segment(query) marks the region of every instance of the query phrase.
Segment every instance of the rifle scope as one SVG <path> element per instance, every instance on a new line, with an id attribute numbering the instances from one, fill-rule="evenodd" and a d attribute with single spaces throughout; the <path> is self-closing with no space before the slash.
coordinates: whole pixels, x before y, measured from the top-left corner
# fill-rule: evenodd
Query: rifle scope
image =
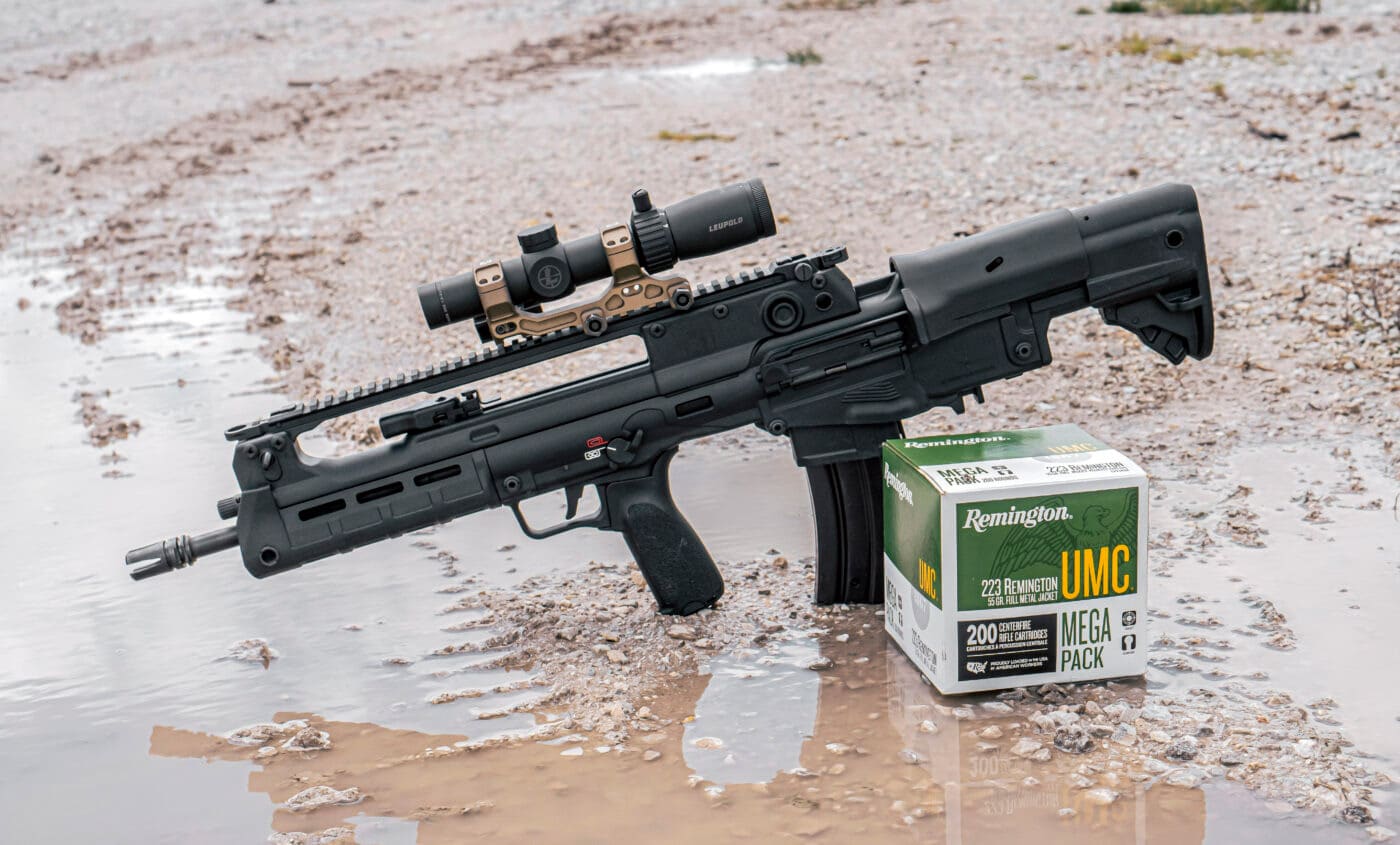
<path id="1" fill-rule="evenodd" d="M 628 226 L 641 268 L 652 273 L 667 270 L 681 260 L 694 259 L 750 244 L 776 233 L 774 217 L 762 180 L 752 179 L 692 196 L 660 209 L 653 206 L 647 190 L 639 188 L 631 194 L 634 206 Z M 612 275 L 602 235 L 594 234 L 561 243 L 552 222 L 531 227 L 517 233 L 522 255 L 500 263 L 510 299 L 521 308 L 536 310 L 541 303 L 567 296 L 578 286 Z M 427 325 L 433 329 L 484 315 L 473 271 L 418 286 L 418 294 Z"/>

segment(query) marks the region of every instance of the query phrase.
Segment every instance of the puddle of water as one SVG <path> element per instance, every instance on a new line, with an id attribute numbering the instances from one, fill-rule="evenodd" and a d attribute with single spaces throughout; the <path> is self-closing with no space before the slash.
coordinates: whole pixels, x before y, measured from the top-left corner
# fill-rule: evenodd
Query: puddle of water
<path id="1" fill-rule="evenodd" d="M 230 291 L 215 284 L 171 286 L 156 304 L 107 315 L 112 332 L 99 347 L 84 347 L 53 331 L 52 305 L 64 296 L 58 284 L 29 291 L 29 278 L 62 275 L 56 259 L 9 254 L 0 263 L 9 291 L 23 289 L 35 306 L 0 310 L 0 405 L 15 412 L 0 454 L 7 471 L 0 499 L 12 527 L 1 541 L 9 586 L 0 600 L 0 735 L 8 763 L 0 773 L 0 815 L 8 832 L 25 841 L 103 839 L 115 818 L 132 839 L 186 841 L 193 830 L 206 842 L 259 841 L 265 834 L 265 802 L 242 796 L 242 776 L 231 770 L 199 783 L 189 776 L 201 768 L 147 755 L 152 723 L 220 733 L 295 708 L 402 729 L 484 737 L 533 726 L 527 714 L 478 722 L 473 713 L 508 708 L 530 697 L 518 691 L 491 693 L 463 707 L 430 705 L 427 699 L 447 688 L 490 688 L 528 679 L 527 672 L 473 668 L 491 654 L 423 659 L 443 643 L 442 626 L 462 619 L 437 615 L 452 599 L 437 592 L 452 567 L 435 557 L 440 549 L 458 555 L 463 573 L 479 573 L 482 585 L 508 585 L 571 561 L 628 559 L 619 536 L 585 531 L 545 541 L 526 541 L 508 511 L 490 512 L 263 581 L 250 578 L 232 553 L 201 560 L 194 569 L 139 586 L 128 579 L 120 560 L 125 549 L 182 531 L 212 528 L 216 499 L 232 493 L 231 450 L 220 434 L 231 422 L 259 417 L 285 401 L 264 388 L 272 376 L 245 330 L 246 316 L 226 309 Z M 753 463 L 745 457 L 699 461 L 684 455 L 675 464 L 676 497 L 718 557 L 734 557 L 776 544 L 789 554 L 809 553 L 811 541 L 801 476 L 781 453 Z M 140 433 L 100 451 L 88 445 L 71 396 L 79 389 L 100 392 L 104 406 L 141 422 Z M 773 488 L 775 496 L 752 506 L 755 522 L 735 521 L 721 500 L 732 485 Z M 262 636 L 282 655 L 267 668 L 224 659 L 231 643 Z M 66 783 L 65 805 L 80 803 L 92 813 L 54 813 L 54 788 Z M 161 817 L 131 814 L 154 794 L 165 796 Z M 459 641 L 490 636 L 483 630 L 453 637 Z"/>
<path id="2" fill-rule="evenodd" d="M 713 676 L 679 680 L 664 704 L 665 712 L 694 713 L 695 717 L 635 736 L 627 746 L 604 745 L 584 736 L 467 753 L 426 754 L 424 750 L 451 744 L 452 738 L 359 723 L 329 722 L 319 725 L 333 736 L 336 748 L 297 760 L 288 755 L 258 762 L 214 736 L 156 728 L 151 753 L 175 758 L 223 760 L 217 767 L 248 771 L 247 790 L 264 796 L 278 831 L 310 831 L 389 818 L 417 827 L 417 842 L 538 841 L 559 837 L 562 818 L 570 841 L 642 841 L 664 824 L 667 842 L 772 841 L 781 837 L 819 838 L 824 841 L 930 842 L 1145 843 L 1245 843 L 1363 841 L 1366 833 L 1312 815 L 1274 811 L 1234 784 L 1213 784 L 1202 790 L 1138 783 L 1124 771 L 1109 805 L 1072 782 L 1081 759 L 1063 755 L 1043 764 L 1008 754 L 1008 742 L 986 743 L 982 733 L 993 726 L 1011 735 L 1022 717 L 983 710 L 986 697 L 949 699 L 935 694 L 884 635 L 874 611 L 859 611 L 840 634 L 824 636 L 818 647 L 837 667 L 821 674 L 793 667 L 803 681 L 755 672 L 738 660 L 715 660 Z M 299 815 L 275 808 L 309 783 L 360 789 L 367 797 L 362 803 Z M 972 706 L 977 712 L 964 721 L 950 715 L 953 706 Z"/>
<path id="3" fill-rule="evenodd" d="M 15 413 L 0 458 L 11 468 L 0 501 L 16 527 L 2 541 L 11 589 L 0 595 L 0 733 L 8 764 L 0 772 L 0 817 L 16 841 L 104 839 L 115 824 L 133 841 L 248 842 L 279 832 L 354 825 L 360 842 L 457 841 L 469 835 L 521 842 L 557 834 L 557 819 L 569 818 L 578 838 L 653 837 L 660 818 L 674 841 L 810 836 L 945 842 L 976 841 L 1247 842 L 1343 839 L 1357 832 L 1306 814 L 1279 815 L 1230 783 L 1189 791 L 1123 781 L 1116 802 L 1099 806 L 1070 784 L 1072 772 L 979 747 L 974 731 L 1016 719 L 986 714 L 964 725 L 948 715 L 957 702 L 935 695 L 887 640 L 873 611 L 856 612 L 847 631 L 713 658 L 704 677 L 677 679 L 665 707 L 694 717 L 633 738 L 630 751 L 583 742 L 579 756 L 561 757 L 560 743 L 430 756 L 424 750 L 529 729 L 534 716 L 475 717 L 529 700 L 526 672 L 477 666 L 491 654 L 427 657 L 468 614 L 437 615 L 453 598 L 437 591 L 473 572 L 482 586 L 506 586 L 569 562 L 627 559 L 620 537 L 585 531 L 541 542 L 523 540 L 509 512 L 489 512 L 263 581 L 251 579 L 232 555 L 202 561 L 193 569 L 136 586 L 119 563 L 125 548 L 214 522 L 213 502 L 233 487 L 222 429 L 282 403 L 262 388 L 270 375 L 218 285 L 185 285 L 163 292 L 160 304 L 110 316 L 115 332 L 99 347 L 81 347 L 51 331 L 53 293 L 29 310 L 0 312 L 0 397 Z M 1261 667 L 1299 700 L 1332 695 L 1337 720 L 1367 749 L 1395 761 L 1394 694 L 1375 692 L 1385 673 L 1358 671 L 1358 642 L 1385 643 L 1384 614 L 1397 600 L 1395 522 L 1389 509 L 1363 510 L 1376 497 L 1389 502 L 1400 490 L 1358 461 L 1356 494 L 1342 460 L 1301 449 L 1282 462 L 1274 452 L 1244 452 L 1205 486 L 1164 480 L 1153 505 L 1158 526 L 1184 535 L 1240 483 L 1267 534 L 1264 550 L 1222 544 L 1174 563 L 1153 586 L 1156 630 L 1186 637 L 1203 614 L 1220 617 L 1215 636 L 1232 642 L 1224 678 Z M 683 453 L 675 469 L 676 497 L 718 558 L 746 557 L 772 546 L 795 558 L 812 552 L 803 477 L 782 449 Z M 221 738 L 225 731 L 289 712 L 315 712 L 337 745 L 332 751 L 258 761 Z M 122 477 L 112 479 L 74 416 L 73 391 L 111 390 L 103 403 L 142 422 L 139 435 L 115 445 Z M 1251 627 L 1259 612 L 1238 599 L 1243 586 L 1278 604 L 1299 643 L 1290 653 L 1268 650 Z M 370 797 L 357 805 L 293 814 L 278 805 L 312 782 L 363 789 Z M 267 667 L 224 659 L 231 642 L 265 636 L 282 655 Z M 12 281 L 54 271 L 53 265 L 7 256 L 0 269 Z M 1152 671 L 1148 689 L 1201 685 L 1199 674 Z M 1291 499 L 1309 489 L 1335 499 L 1318 505 L 1328 522 L 1305 522 L 1306 506 Z M 445 689 L 503 689 L 450 706 L 427 703 Z M 819 654 L 834 658 L 837 669 L 819 674 L 805 668 Z M 484 641 L 491 628 L 454 633 L 454 641 Z M 463 816 L 479 800 L 495 805 Z"/>
<path id="4" fill-rule="evenodd" d="M 678 78 L 694 80 L 747 74 L 762 70 L 772 72 L 784 70 L 788 66 L 784 63 L 750 57 L 736 58 L 722 58 L 718 57 L 684 64 L 657 68 L 640 72 L 640 76 L 652 76 L 666 78 Z"/>
<path id="5" fill-rule="evenodd" d="M 1214 483 L 1158 483 L 1154 504 L 1154 532 L 1166 530 L 1185 537 L 1198 524 L 1214 532 L 1229 507 L 1243 507 L 1255 516 L 1263 547 L 1244 547 L 1220 535 L 1199 559 L 1189 555 L 1154 584 L 1152 605 L 1169 615 L 1155 620 L 1155 631 L 1181 639 L 1198 634 L 1230 643 L 1229 673 L 1263 672 L 1267 678 L 1243 679 L 1258 686 L 1286 690 L 1299 705 L 1331 697 L 1338 704 L 1323 708 L 1359 747 L 1393 766 L 1400 762 L 1400 683 L 1389 668 L 1388 648 L 1394 637 L 1394 609 L 1400 606 L 1400 524 L 1392 507 L 1400 495 L 1400 481 L 1382 474 L 1380 453 L 1356 447 L 1353 454 L 1288 444 L 1242 451 L 1223 465 Z M 1256 596 L 1274 604 L 1297 644 L 1288 650 L 1269 646 L 1270 630 L 1260 630 L 1260 610 L 1245 599 Z M 1178 688 L 1200 685 L 1199 671 L 1165 675 L 1168 685 Z M 1215 667 L 1183 650 L 1182 655 L 1204 673 Z M 1250 491 L 1232 496 L 1240 484 Z"/>

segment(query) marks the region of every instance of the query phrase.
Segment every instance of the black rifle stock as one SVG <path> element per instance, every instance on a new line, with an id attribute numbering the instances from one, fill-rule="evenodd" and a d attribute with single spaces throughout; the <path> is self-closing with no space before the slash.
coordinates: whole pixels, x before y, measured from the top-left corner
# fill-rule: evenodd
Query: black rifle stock
<path id="1" fill-rule="evenodd" d="M 620 257 L 609 251 L 615 294 L 646 296 L 610 310 L 573 309 L 560 329 L 544 324 L 556 312 L 512 311 L 491 293 L 493 264 L 477 269 L 471 310 L 443 308 L 436 325 L 474 315 L 482 336 L 517 335 L 512 342 L 273 413 L 265 419 L 229 429 L 240 495 L 220 502 L 219 516 L 237 523 L 205 535 L 176 538 L 127 553 L 137 580 L 191 564 L 198 556 L 238 546 L 249 573 L 261 577 L 485 509 L 506 505 L 531 538 L 586 527 L 622 532 L 663 613 L 688 614 L 714 604 L 724 592 L 718 569 L 670 496 L 668 463 L 684 441 L 750 424 L 791 440 L 796 463 L 808 470 L 818 540 L 817 602 L 879 602 L 883 597 L 878 453 L 883 440 L 901 435 L 901 421 L 942 405 L 960 413 L 968 395 L 982 401 L 982 386 L 1049 364 L 1048 325 L 1057 316 L 1091 306 L 1175 364 L 1211 353 L 1213 322 L 1203 234 L 1194 191 L 1184 185 L 1165 185 L 1088 207 L 1050 212 L 923 251 L 892 257 L 889 274 L 854 285 L 837 265 L 847 257 L 843 248 L 782 259 L 767 267 L 691 288 L 682 280 L 654 280 L 644 269 L 674 263 L 676 251 L 653 246 Z M 341 458 L 310 458 L 299 450 L 296 437 L 330 419 L 407 396 L 452 391 L 484 378 L 625 335 L 641 337 L 648 360 L 508 401 L 484 402 L 470 389 L 380 419 L 385 444 Z M 771 213 L 760 185 L 710 201 L 723 225 L 757 207 L 759 221 L 743 243 L 771 233 Z M 519 510 L 521 501 L 563 489 L 569 506 L 564 523 L 546 528 L 531 526 Z M 461 303 L 462 278 L 419 289 L 426 313 L 448 300 Z M 598 489 L 599 511 L 582 517 L 574 511 L 589 485 Z M 503 273 L 513 285 L 549 262 L 529 260 Z M 600 258 L 575 261 L 572 282 L 597 275 Z M 644 193 L 646 218 L 633 217 L 632 233 L 640 241 L 655 215 Z M 601 236 L 609 250 L 629 240 L 624 226 Z M 557 245 L 547 249 L 581 251 L 583 240 Z"/>

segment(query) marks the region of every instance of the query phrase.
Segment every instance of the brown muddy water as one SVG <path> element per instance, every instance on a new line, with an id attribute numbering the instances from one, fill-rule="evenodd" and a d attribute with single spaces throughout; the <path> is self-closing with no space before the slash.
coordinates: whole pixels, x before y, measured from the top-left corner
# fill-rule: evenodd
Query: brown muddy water
<path id="1" fill-rule="evenodd" d="M 442 565 L 417 534 L 261 582 L 226 555 L 140 586 L 128 581 L 120 560 L 126 548 L 215 523 L 214 501 L 232 490 L 223 428 L 282 404 L 215 267 L 188 273 L 192 282 L 112 317 L 116 330 L 99 346 L 82 346 L 54 331 L 52 305 L 60 298 L 58 261 L 40 250 L 3 256 L 6 290 L 26 289 L 33 306 L 0 310 L 0 389 L 10 426 L 3 442 L 6 588 L 0 597 L 0 842 L 263 842 L 270 834 L 349 827 L 358 843 L 597 841 L 853 840 L 935 842 L 1292 842 L 1365 840 L 1364 831 L 1257 795 L 1220 777 L 1190 790 L 1116 775 L 1112 755 L 1097 762 L 1118 798 L 1081 786 L 1074 762 L 1036 763 L 986 739 L 1015 732 L 1025 715 L 988 697 L 951 700 L 935 694 L 885 638 L 875 609 L 851 609 L 832 627 L 770 647 L 711 656 L 699 675 L 659 679 L 658 728 L 618 744 L 584 733 L 462 753 L 461 744 L 529 731 L 538 717 L 528 712 L 478 720 L 521 699 L 509 686 L 529 672 L 474 667 L 470 659 L 393 664 L 393 658 L 420 658 L 441 645 Z M 1327 716 L 1383 769 L 1400 760 L 1400 709 L 1387 651 L 1400 590 L 1399 488 L 1380 474 L 1369 443 L 1263 446 L 1228 456 L 1188 478 L 1157 478 L 1154 499 L 1153 667 L 1144 681 L 1096 686 L 1106 694 L 1138 700 L 1222 684 L 1286 689 L 1298 702 L 1330 697 Z M 676 466 L 677 497 L 718 558 L 742 558 L 772 546 L 795 558 L 812 553 L 804 480 L 781 449 L 734 451 L 699 444 Z M 432 531 L 431 546 L 455 551 L 461 569 L 493 587 L 627 557 L 618 537 L 579 533 L 542 542 L 524 541 L 509 514 L 494 511 Z M 260 755 L 224 739 L 236 727 L 299 716 L 333 737 L 332 750 Z M 83 390 L 141 424 L 137 435 L 99 449 L 89 445 L 73 396 Z M 294 813 L 284 802 L 317 784 L 361 791 L 358 802 Z M 457 685 L 505 689 L 460 705 L 430 705 L 446 671 Z M 1257 593 L 1287 612 L 1285 651 L 1258 624 Z M 230 659 L 231 644 L 264 637 L 279 656 L 267 665 Z M 1222 513 L 1243 501 L 1252 548 L 1226 538 Z M 1211 637 L 1204 650 L 1186 642 L 1204 629 Z M 834 663 L 825 673 L 806 668 L 823 655 Z M 1187 540 L 1202 525 L 1212 541 Z"/>

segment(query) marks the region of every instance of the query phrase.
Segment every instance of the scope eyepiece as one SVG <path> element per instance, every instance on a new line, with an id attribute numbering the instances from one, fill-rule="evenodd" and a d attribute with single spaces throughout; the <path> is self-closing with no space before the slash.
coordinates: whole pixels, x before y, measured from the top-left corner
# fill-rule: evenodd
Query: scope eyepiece
<path id="1" fill-rule="evenodd" d="M 750 244 L 776 233 L 775 218 L 762 180 L 754 179 L 695 195 L 663 208 L 654 207 L 647 190 L 638 188 L 632 195 L 634 207 L 628 226 L 641 268 L 649 272 L 662 272 L 680 261 L 706 256 Z M 535 309 L 542 303 L 568 296 L 577 286 L 611 276 L 607 252 L 600 235 L 591 235 L 560 243 L 554 224 L 541 224 L 517 233 L 522 255 L 500 263 L 510 300 L 523 309 Z M 428 326 L 433 329 L 468 319 L 476 319 L 479 331 L 483 328 L 484 315 L 473 271 L 418 286 L 419 300 Z"/>

